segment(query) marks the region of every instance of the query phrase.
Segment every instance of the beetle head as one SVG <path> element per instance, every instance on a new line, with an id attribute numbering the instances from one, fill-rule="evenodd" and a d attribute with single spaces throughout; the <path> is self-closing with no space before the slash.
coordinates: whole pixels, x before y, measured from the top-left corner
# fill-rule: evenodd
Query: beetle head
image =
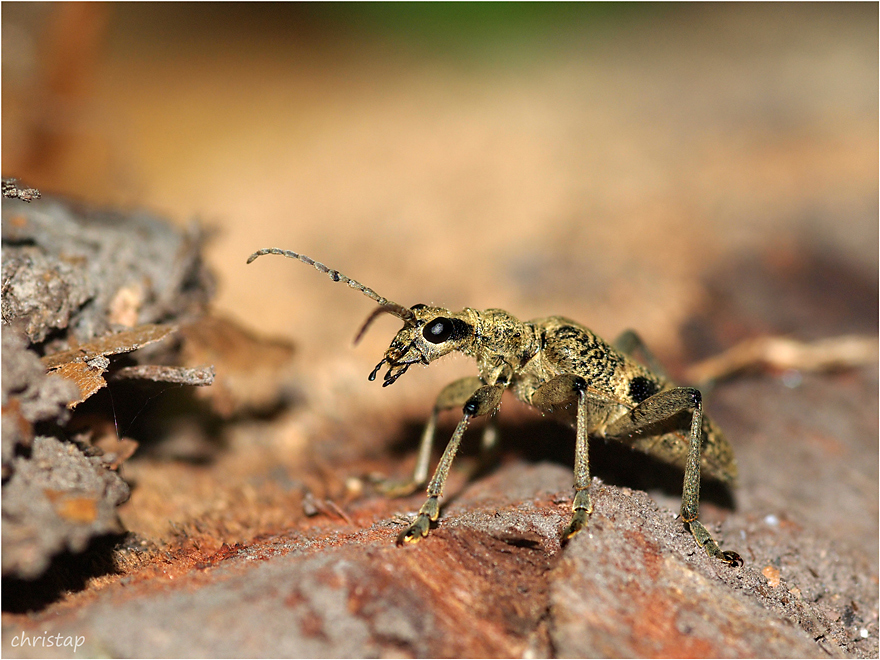
<path id="1" fill-rule="evenodd" d="M 393 383 L 406 372 L 411 364 L 427 364 L 455 350 L 462 351 L 468 347 L 473 336 L 473 325 L 468 321 L 466 312 L 453 313 L 446 309 L 419 304 L 405 310 L 410 313 L 406 317 L 385 306 L 379 308 L 370 315 L 358 334 L 355 341 L 360 339 L 375 317 L 382 313 L 390 313 L 404 320 L 404 327 L 396 334 L 384 356 L 371 373 L 369 379 L 374 380 L 381 367 L 386 363 L 389 368 L 383 378 L 383 387 Z"/>

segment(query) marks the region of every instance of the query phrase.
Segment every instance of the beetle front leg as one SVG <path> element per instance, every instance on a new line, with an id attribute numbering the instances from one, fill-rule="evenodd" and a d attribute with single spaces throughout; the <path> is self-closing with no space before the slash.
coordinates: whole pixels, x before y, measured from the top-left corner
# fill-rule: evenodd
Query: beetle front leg
<path id="1" fill-rule="evenodd" d="M 708 555 L 732 565 L 742 564 L 742 558 L 735 552 L 721 550 L 717 543 L 698 519 L 699 509 L 702 409 L 702 395 L 698 389 L 687 387 L 676 387 L 650 396 L 624 415 L 607 425 L 605 432 L 606 437 L 623 440 L 641 430 L 669 419 L 678 413 L 688 410 L 692 411 L 682 497 L 681 516 L 688 526 L 698 545 L 706 551 Z"/>
<path id="2" fill-rule="evenodd" d="M 572 506 L 573 514 L 570 522 L 563 532 L 562 537 L 563 542 L 569 540 L 586 526 L 593 507 L 589 492 L 590 482 L 588 454 L 588 395 L 586 382 L 582 377 L 570 374 L 564 374 L 555 377 L 539 386 L 532 395 L 532 404 L 542 410 L 549 412 L 577 401 L 576 441 L 574 475 L 574 485 L 575 493 Z"/>
<path id="3" fill-rule="evenodd" d="M 474 393 L 478 389 L 484 384 L 478 377 L 465 377 L 451 383 L 442 389 L 438 395 L 430 416 L 424 428 L 419 447 L 416 463 L 412 477 L 409 481 L 399 482 L 388 481 L 381 484 L 379 488 L 382 493 L 391 497 L 402 497 L 410 495 L 427 483 L 429 466 L 439 413 L 444 411 L 463 406 Z"/>
<path id="4" fill-rule="evenodd" d="M 450 468 L 470 419 L 474 417 L 489 414 L 497 408 L 504 390 L 503 385 L 486 385 L 479 388 L 468 398 L 463 407 L 463 414 L 441 458 L 427 489 L 428 498 L 421 508 L 414 522 L 398 536 L 397 543 L 415 543 L 426 537 L 430 529 L 430 523 L 437 520 L 439 516 L 439 502 Z"/>

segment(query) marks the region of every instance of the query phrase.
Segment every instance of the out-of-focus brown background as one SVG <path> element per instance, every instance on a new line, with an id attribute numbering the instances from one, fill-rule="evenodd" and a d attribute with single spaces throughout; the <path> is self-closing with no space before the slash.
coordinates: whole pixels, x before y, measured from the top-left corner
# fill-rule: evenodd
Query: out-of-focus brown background
<path id="1" fill-rule="evenodd" d="M 374 304 L 298 263 L 270 256 L 245 266 L 254 249 L 276 246 L 304 252 L 400 303 L 503 308 L 525 319 L 559 313 L 577 319 L 607 338 L 634 327 L 673 372 L 749 337 L 780 333 L 804 340 L 877 331 L 878 211 L 878 38 L 876 5 L 552 5 L 78 4 L 6 3 L 2 15 L 3 172 L 40 189 L 103 205 L 147 208 L 182 225 L 195 218 L 215 230 L 205 254 L 220 282 L 214 308 L 252 329 L 295 341 L 304 409 L 272 420 L 260 440 L 271 458 L 249 458 L 260 471 L 272 459 L 294 466 L 320 428 L 322 441 L 370 435 L 377 446 L 425 416 L 440 386 L 473 370 L 464 358 L 411 372 L 391 389 L 365 381 L 399 323 L 384 316 L 355 349 L 350 340 Z M 728 433 L 742 458 L 738 510 L 761 517 L 781 503 L 797 501 L 795 517 L 864 550 L 876 572 L 877 482 L 875 369 L 859 376 L 771 375 L 754 386 L 735 384 L 718 406 L 722 421 L 752 433 Z M 176 491 L 207 498 L 216 493 L 214 480 L 171 465 L 136 464 L 128 472 L 140 479 L 122 520 L 144 538 L 165 539 L 174 525 L 198 520 L 202 508 L 173 498 Z M 828 407 L 819 429 L 796 411 Z M 264 531 L 257 522 L 252 530 L 235 528 L 236 541 Z M 237 461 L 222 468 L 239 475 L 254 466 Z M 789 459 L 802 471 L 784 475 Z"/>
<path id="2" fill-rule="evenodd" d="M 302 266 L 273 257 L 246 268 L 243 260 L 255 249 L 272 245 L 305 252 L 399 302 L 504 308 L 525 318 L 564 313 L 608 337 L 633 326 L 660 355 L 694 358 L 722 347 L 684 344 L 681 328 L 715 302 L 704 282 L 719 277 L 728 287 L 762 267 L 778 280 L 800 267 L 804 255 L 873 276 L 877 266 L 877 76 L 875 11 L 868 5 L 818 6 L 481 6 L 89 4 L 15 4 L 3 8 L 3 169 L 32 185 L 99 203 L 147 207 L 183 223 L 195 217 L 217 230 L 207 255 L 219 278 L 218 309 L 271 333 L 289 336 L 301 344 L 304 368 L 345 380 L 349 364 L 359 376 L 385 347 L 392 320 L 353 353 L 349 337 L 371 305 L 351 292 L 319 280 Z M 828 333 L 831 318 L 796 318 L 779 330 L 808 338 Z"/>
<path id="3" fill-rule="evenodd" d="M 219 229 L 208 254 L 221 282 L 217 305 L 226 312 L 302 342 L 303 350 L 339 353 L 352 360 L 346 341 L 370 304 L 291 263 L 243 264 L 255 248 L 278 245 L 310 254 L 404 304 L 432 301 L 452 306 L 504 307 L 527 318 L 555 312 L 574 316 L 606 335 L 636 326 L 660 352 L 679 351 L 681 323 L 707 303 L 701 280 L 752 257 L 781 261 L 802 241 L 829 260 L 843 254 L 853 269 L 873 270 L 876 264 L 877 99 L 874 7 L 862 5 L 826 6 L 400 6 L 108 4 L 14 4 L 3 7 L 3 169 L 32 185 L 102 203 L 145 206 L 183 222 L 196 217 Z"/>

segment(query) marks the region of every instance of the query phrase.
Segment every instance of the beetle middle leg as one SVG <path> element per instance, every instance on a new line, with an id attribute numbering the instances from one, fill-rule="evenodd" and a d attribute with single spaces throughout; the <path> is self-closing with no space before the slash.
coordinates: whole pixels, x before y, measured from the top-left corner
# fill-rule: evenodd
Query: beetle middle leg
<path id="1" fill-rule="evenodd" d="M 542 410 L 550 412 L 561 407 L 570 406 L 575 400 L 577 405 L 576 440 L 574 476 L 574 485 L 575 493 L 572 506 L 572 518 L 562 535 L 563 541 L 567 541 L 585 527 L 593 508 L 589 492 L 590 482 L 588 454 L 588 402 L 590 398 L 587 389 L 587 383 L 582 377 L 571 374 L 564 374 L 555 377 L 539 386 L 532 395 L 532 404 Z"/>
<path id="2" fill-rule="evenodd" d="M 439 516 L 439 500 L 452 463 L 470 419 L 491 413 L 497 408 L 504 390 L 504 385 L 483 385 L 469 396 L 463 406 L 463 414 L 441 458 L 427 489 L 428 498 L 421 508 L 414 522 L 398 536 L 397 543 L 416 543 L 428 534 L 431 522 L 436 521 Z M 461 381 L 457 381 L 446 388 L 452 392 L 456 384 Z"/>
<path id="3" fill-rule="evenodd" d="M 698 545 L 706 551 L 708 555 L 715 557 L 731 565 L 741 564 L 742 560 L 737 553 L 730 551 L 723 551 L 698 519 L 699 509 L 702 409 L 702 395 L 698 389 L 687 387 L 676 387 L 652 395 L 628 412 L 607 425 L 604 431 L 605 436 L 626 442 L 626 438 L 640 431 L 669 419 L 675 415 L 688 410 L 692 411 L 691 423 L 688 438 L 688 447 L 685 469 L 681 510 L 682 518 L 689 527 Z"/>

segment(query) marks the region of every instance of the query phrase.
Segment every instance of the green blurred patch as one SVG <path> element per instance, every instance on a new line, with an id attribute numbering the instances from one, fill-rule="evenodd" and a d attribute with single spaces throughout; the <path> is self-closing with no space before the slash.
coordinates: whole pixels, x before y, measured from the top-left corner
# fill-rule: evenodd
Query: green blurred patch
<path id="1" fill-rule="evenodd" d="M 336 3 L 312 5 L 310 10 L 316 20 L 359 32 L 363 35 L 396 41 L 427 53 L 452 55 L 461 57 L 480 56 L 496 50 L 516 50 L 535 51 L 569 46 L 579 38 L 602 37 L 634 22 L 642 22 L 678 10 L 677 5 L 632 3 L 555 3 L 534 2 L 512 3 L 478 2 L 405 2 L 401 3 Z"/>

